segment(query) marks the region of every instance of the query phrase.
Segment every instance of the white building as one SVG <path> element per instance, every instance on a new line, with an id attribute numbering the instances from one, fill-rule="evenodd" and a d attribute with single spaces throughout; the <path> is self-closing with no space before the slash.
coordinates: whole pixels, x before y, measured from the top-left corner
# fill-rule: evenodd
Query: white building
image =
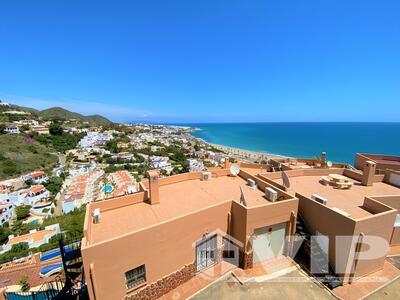
<path id="1" fill-rule="evenodd" d="M 187 159 L 187 161 L 189 165 L 189 172 L 200 172 L 204 170 L 204 166 L 203 162 L 195 159 Z"/>
<path id="2" fill-rule="evenodd" d="M 64 199 L 62 202 L 62 209 L 64 213 L 68 213 L 76 208 L 78 208 L 84 204 L 94 201 L 98 198 L 99 194 L 99 190 L 100 182 L 105 172 L 101 170 L 96 170 L 85 173 L 66 180 L 66 190 L 64 193 Z"/>
<path id="3" fill-rule="evenodd" d="M 112 140 L 113 138 L 112 134 L 101 133 L 93 131 L 89 131 L 86 136 L 81 139 L 79 143 L 79 147 L 83 149 L 91 148 L 96 146 L 103 145 L 108 141 Z"/>
<path id="4" fill-rule="evenodd" d="M 9 235 L 8 242 L 0 247 L 0 254 L 2 254 L 10 250 L 11 250 L 12 246 L 21 243 L 27 243 L 29 248 L 35 248 L 40 246 L 49 242 L 50 238 L 56 235 L 61 233 L 59 224 L 54 224 L 52 225 L 46 226 L 44 230 L 38 231 L 36 229 L 32 230 L 27 234 L 21 235 L 19 236 Z"/>
<path id="5" fill-rule="evenodd" d="M 45 172 L 41 171 L 36 171 L 26 175 L 21 176 L 24 181 L 30 180 L 35 184 L 42 184 L 48 181 L 48 178 Z"/>
<path id="6" fill-rule="evenodd" d="M 4 128 L 4 132 L 12 134 L 19 134 L 20 132 L 18 127 L 14 126 L 8 126 Z"/>
<path id="7" fill-rule="evenodd" d="M 35 185 L 37 186 L 33 186 L 26 190 L 12 193 L 9 194 L 9 198 L 13 204 L 17 206 L 24 205 L 33 205 L 37 202 L 44 201 L 48 199 L 50 195 L 50 194 L 43 185 Z"/>
<path id="8" fill-rule="evenodd" d="M 15 121 L 12 123 L 23 125 L 30 125 L 35 126 L 39 125 L 39 122 L 35 120 L 18 120 L 20 121 Z"/>
<path id="9" fill-rule="evenodd" d="M 11 201 L 9 199 L 5 199 L 0 201 L 0 226 L 2 226 L 7 222 L 9 223 L 12 218 L 13 218 L 15 214 L 15 210 L 13 205 Z"/>

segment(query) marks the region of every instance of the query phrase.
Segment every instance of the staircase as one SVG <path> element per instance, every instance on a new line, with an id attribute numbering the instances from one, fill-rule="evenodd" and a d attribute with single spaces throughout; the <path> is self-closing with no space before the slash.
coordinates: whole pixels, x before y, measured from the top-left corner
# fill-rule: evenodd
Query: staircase
<path id="1" fill-rule="evenodd" d="M 296 236 L 304 238 L 304 240 L 301 247 L 296 255 L 295 259 L 302 265 L 310 272 L 312 271 L 312 275 L 315 277 L 325 285 L 331 289 L 342 285 L 341 278 L 337 277 L 335 273 L 329 264 L 329 259 L 326 253 L 322 249 L 316 242 L 311 243 L 311 233 L 299 212 L 297 219 L 296 230 Z"/>
<path id="2" fill-rule="evenodd" d="M 12 292 L 6 293 L 6 300 L 61 300 L 65 299 L 78 300 L 89 300 L 89 298 L 84 276 L 81 252 L 81 243 L 80 238 L 67 238 L 62 235 L 59 239 L 59 244 L 61 252 L 61 256 L 64 269 L 64 278 L 58 277 L 51 281 L 44 283 L 38 291 L 28 292 L 20 293 L 22 292 Z"/>

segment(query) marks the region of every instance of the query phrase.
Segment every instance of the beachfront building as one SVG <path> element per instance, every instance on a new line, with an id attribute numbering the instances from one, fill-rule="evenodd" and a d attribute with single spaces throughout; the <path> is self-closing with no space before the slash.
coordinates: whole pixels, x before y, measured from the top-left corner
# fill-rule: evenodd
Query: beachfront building
<path id="1" fill-rule="evenodd" d="M 29 248 L 36 248 L 40 246 L 49 242 L 50 238 L 56 235 L 61 233 L 59 224 L 55 224 L 47 226 L 42 230 L 38 231 L 35 229 L 30 231 L 26 234 L 18 236 L 10 235 L 8 237 L 8 241 L 4 245 L 0 246 L 0 254 L 2 254 L 10 250 L 11 250 L 12 246 L 21 243 L 27 243 Z"/>
<path id="2" fill-rule="evenodd" d="M 127 296 L 136 299 L 146 298 L 153 293 L 153 297 L 162 295 L 192 277 L 205 268 L 222 260 L 235 260 L 241 268 L 251 268 L 253 264 L 285 254 L 289 251 L 291 243 L 286 238 L 294 233 L 298 203 L 296 198 L 253 176 L 244 172 L 235 177 L 229 176 L 229 169 L 219 169 L 212 172 L 187 173 L 168 177 L 160 178 L 157 169 L 149 172 L 150 180 L 140 184 L 140 191 L 134 194 L 91 203 L 87 207 L 82 245 L 82 255 L 91 298 L 102 299 L 121 299 Z M 265 188 L 272 192 L 266 196 Z"/>
<path id="3" fill-rule="evenodd" d="M 99 188 L 101 180 L 105 172 L 101 170 L 93 170 L 73 177 L 66 180 L 65 185 L 64 199 L 62 202 L 62 209 L 64 213 L 68 213 L 76 208 L 78 208 L 84 204 L 94 201 L 98 198 L 99 194 Z"/>

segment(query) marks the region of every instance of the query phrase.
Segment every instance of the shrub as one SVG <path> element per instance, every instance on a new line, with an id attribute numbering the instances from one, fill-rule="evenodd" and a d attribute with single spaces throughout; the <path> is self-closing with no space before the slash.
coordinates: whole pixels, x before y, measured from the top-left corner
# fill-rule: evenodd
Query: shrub
<path id="1" fill-rule="evenodd" d="M 28 291 L 30 288 L 30 286 L 28 282 L 28 276 L 24 275 L 23 275 L 20 280 L 19 283 L 21 287 L 21 291 L 24 292 Z"/>
<path id="2" fill-rule="evenodd" d="M 2 165 L 3 173 L 7 175 L 12 175 L 17 172 L 17 167 L 15 163 L 12 160 L 8 159 L 4 159 L 2 163 Z"/>
<path id="3" fill-rule="evenodd" d="M 31 207 L 32 206 L 26 205 L 22 205 L 24 206 L 20 206 L 16 207 L 15 211 L 16 211 L 17 220 L 21 220 L 24 219 L 29 216 L 30 211 Z"/>

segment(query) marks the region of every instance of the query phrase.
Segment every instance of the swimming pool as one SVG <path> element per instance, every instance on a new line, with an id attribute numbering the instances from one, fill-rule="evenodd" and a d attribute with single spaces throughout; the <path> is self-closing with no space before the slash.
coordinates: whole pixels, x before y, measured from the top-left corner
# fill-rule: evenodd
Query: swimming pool
<path id="1" fill-rule="evenodd" d="M 34 220 L 28 223 L 30 225 L 38 225 L 39 224 L 39 220 L 37 219 Z"/>
<path id="2" fill-rule="evenodd" d="M 106 185 L 103 187 L 103 191 L 106 193 L 109 193 L 113 191 L 113 187 L 110 185 Z"/>
<path id="3" fill-rule="evenodd" d="M 40 259 L 41 263 L 42 262 L 49 260 L 50 260 L 57 257 L 61 255 L 61 253 L 59 249 L 55 249 L 57 250 L 47 252 L 42 254 L 41 258 Z"/>
<path id="4" fill-rule="evenodd" d="M 62 254 L 61 253 L 60 249 L 54 249 L 56 250 L 51 250 L 47 252 L 41 254 L 40 262 L 45 262 L 45 261 L 53 259 L 58 257 Z M 69 245 L 64 247 L 65 251 L 66 252 L 70 252 L 74 249 Z"/>
<path id="5" fill-rule="evenodd" d="M 46 277 L 55 273 L 57 273 L 61 271 L 63 265 L 61 264 L 63 263 L 58 263 L 56 264 L 44 266 L 40 271 L 40 274 L 42 277 Z"/>

